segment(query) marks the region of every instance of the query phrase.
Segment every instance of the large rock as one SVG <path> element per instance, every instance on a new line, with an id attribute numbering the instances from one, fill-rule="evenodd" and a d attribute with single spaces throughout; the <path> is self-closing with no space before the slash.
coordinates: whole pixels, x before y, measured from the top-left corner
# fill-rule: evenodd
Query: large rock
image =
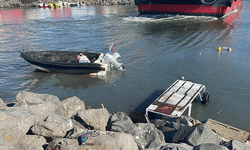
<path id="1" fill-rule="evenodd" d="M 120 112 L 115 112 L 110 118 L 110 120 L 108 126 L 108 130 L 117 132 L 121 132 L 128 133 L 132 135 L 139 149 L 152 148 L 156 147 L 158 144 L 165 143 L 164 135 L 163 135 L 161 131 L 156 128 L 155 127 L 153 124 L 149 123 L 141 123 L 133 124 L 132 120 L 128 117 L 126 113 Z"/>
<path id="2" fill-rule="evenodd" d="M 0 111 L 0 134 L 1 132 L 0 139 L 0 147 L 2 147 L 2 149 L 14 149 L 20 145 L 19 143 L 28 132 L 31 126 L 34 125 L 36 116 L 30 111 L 24 108 L 14 108 L 4 111 Z M 3 148 L 6 147 L 8 148 Z"/>
<path id="3" fill-rule="evenodd" d="M 205 143 L 211 143 L 219 145 L 221 141 L 220 137 L 216 134 L 205 124 L 203 124 L 201 123 L 191 127 L 185 126 L 180 128 L 174 136 L 172 140 L 174 143 L 183 142 L 188 144 L 192 146 L 196 146 Z"/>
<path id="4" fill-rule="evenodd" d="M 24 135 L 23 131 L 17 127 L 12 126 L 8 127 L 4 126 L 3 128 L 2 124 L 2 120 L 1 122 L 0 133 L 1 133 L 0 138 L 0 149 L 6 150 L 10 150 L 15 149 L 19 146 L 19 143 L 22 139 Z M 16 121 L 14 118 L 13 121 L 10 122 L 10 124 L 13 122 L 17 122 L 16 123 L 13 123 L 16 125 L 17 123 L 19 121 Z M 2 118 L 2 115 L 1 116 Z"/>
<path id="5" fill-rule="evenodd" d="M 69 98 L 68 98 L 64 100 L 59 103 L 59 108 L 61 112 L 61 114 L 65 117 L 70 118 L 74 115 L 78 113 L 77 112 L 85 110 L 85 103 L 78 98 L 79 97 L 74 96 Z"/>
<path id="6" fill-rule="evenodd" d="M 79 141 L 78 143 L 77 139 L 72 139 L 62 138 L 58 138 L 56 139 L 49 143 L 49 144 L 46 149 L 47 150 L 79 150 L 83 149 L 79 146 Z"/>
<path id="7" fill-rule="evenodd" d="M 76 120 L 72 120 L 74 125 L 74 128 L 69 131 L 68 132 L 66 136 L 65 137 L 65 138 L 69 138 L 72 139 L 77 138 L 80 134 L 88 132 L 88 129 L 86 128 L 81 124 L 77 121 Z"/>
<path id="8" fill-rule="evenodd" d="M 92 135 L 85 141 L 83 145 L 82 144 L 83 149 L 87 149 L 110 150 L 138 150 L 138 148 L 136 144 L 133 139 L 132 135 L 124 133 L 113 132 L 107 131 L 93 131 Z"/>
<path id="9" fill-rule="evenodd" d="M 96 129 L 104 131 L 106 130 L 106 128 L 110 115 L 107 109 L 106 108 L 103 108 L 99 109 L 93 109 L 85 110 L 78 112 L 76 116 L 73 118 L 75 119 L 82 124 L 91 130 Z"/>
<path id="10" fill-rule="evenodd" d="M 116 112 L 118 111 L 114 112 L 110 118 L 109 122 L 108 123 L 107 129 L 110 131 L 121 132 L 128 133 L 133 130 L 137 130 L 137 126 L 134 124 L 133 123 L 131 119 L 126 113 L 122 112 Z"/>
<path id="11" fill-rule="evenodd" d="M 133 139 L 133 138 L 131 134 L 120 133 L 114 132 L 107 132 L 107 134 L 114 138 L 115 140 L 116 138 L 117 147 L 118 145 L 119 150 L 138 150 L 138 148 L 136 144 Z"/>
<path id="12" fill-rule="evenodd" d="M 0 110 L 4 110 L 8 107 L 6 105 L 0 97 Z"/>
<path id="13" fill-rule="evenodd" d="M 16 134 L 16 137 L 11 136 L 9 135 L 3 142 L 2 140 L 4 139 L 1 139 L 0 149 L 3 150 L 37 150 L 44 150 L 43 146 L 47 145 L 46 140 L 44 137 L 35 135 L 24 135 Z M 17 133 L 16 131 L 15 133 Z"/>
<path id="14" fill-rule="evenodd" d="M 155 148 L 160 144 L 165 143 L 165 139 L 163 133 L 154 126 L 154 124 L 148 123 L 136 123 L 137 129 L 138 130 L 133 130 L 128 133 L 132 134 L 135 141 L 140 149 L 149 148 Z"/>
<path id="15" fill-rule="evenodd" d="M 248 145 L 239 141 L 235 140 L 231 140 L 227 143 L 226 147 L 230 150 L 250 150 L 250 145 Z"/>
<path id="16" fill-rule="evenodd" d="M 66 118 L 61 116 L 55 115 L 57 114 L 53 114 L 49 116 L 48 117 L 45 121 L 40 122 L 32 127 L 31 129 L 32 133 L 36 134 L 37 135 L 41 135 L 45 137 L 56 138 L 60 137 L 61 138 L 65 137 L 68 132 L 69 131 L 74 128 L 74 125 L 71 119 Z"/>
<path id="17" fill-rule="evenodd" d="M 55 104 L 51 102 L 46 102 L 48 103 L 34 105 L 26 107 L 29 110 L 35 115 L 36 115 L 36 123 L 41 122 L 39 121 L 44 121 L 48 116 L 55 113 L 55 114 L 60 115 L 60 113 L 58 105 Z"/>
<path id="18" fill-rule="evenodd" d="M 29 130 L 31 126 L 35 124 L 36 117 L 31 111 L 24 108 L 14 108 L 4 111 L 0 111 L 0 130 L 3 130 L 7 132 L 11 133 L 11 131 L 16 129 L 22 131 L 23 134 L 26 134 Z"/>
<path id="19" fill-rule="evenodd" d="M 160 144 L 155 148 L 150 148 L 145 150 L 193 150 L 193 147 L 189 145 L 188 145 L 185 143 L 166 143 L 164 144 Z"/>
<path id="20" fill-rule="evenodd" d="M 165 141 L 168 143 L 169 142 L 171 142 L 173 137 L 180 128 L 181 127 L 185 126 L 189 126 L 189 127 L 193 126 L 193 123 L 189 120 L 194 120 L 193 118 L 186 116 L 180 116 L 182 117 L 170 118 L 166 120 L 162 120 L 158 119 L 152 121 L 153 125 L 154 123 L 156 127 L 157 128 L 162 131 L 165 137 Z M 200 122 L 196 120 L 195 122 L 200 123 Z"/>
<path id="21" fill-rule="evenodd" d="M 19 92 L 16 96 L 16 100 L 17 102 L 16 106 L 27 106 L 41 104 L 49 102 L 56 103 L 60 102 L 59 98 L 56 96 L 48 94 L 40 94 L 34 93 L 23 91 Z"/>
<path id="22" fill-rule="evenodd" d="M 44 148 L 43 148 L 47 143 L 45 138 L 41 136 L 33 135 L 27 135 L 22 138 L 22 142 L 20 142 L 20 144 L 19 148 L 15 148 L 15 149 L 26 150 L 44 150 Z"/>
<path id="23" fill-rule="evenodd" d="M 193 150 L 228 150 L 228 148 L 224 146 L 220 145 L 218 145 L 211 143 L 205 143 L 194 147 Z M 242 148 L 241 150 L 243 150 Z"/>

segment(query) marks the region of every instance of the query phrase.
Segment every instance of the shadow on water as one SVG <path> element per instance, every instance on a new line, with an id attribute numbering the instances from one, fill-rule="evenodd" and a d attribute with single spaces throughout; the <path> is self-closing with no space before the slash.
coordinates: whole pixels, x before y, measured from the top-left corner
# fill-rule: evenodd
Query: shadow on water
<path id="1" fill-rule="evenodd" d="M 165 90 L 156 90 L 148 97 L 140 104 L 132 111 L 140 113 L 145 114 L 146 110 L 146 108 L 160 96 L 164 91 Z"/>

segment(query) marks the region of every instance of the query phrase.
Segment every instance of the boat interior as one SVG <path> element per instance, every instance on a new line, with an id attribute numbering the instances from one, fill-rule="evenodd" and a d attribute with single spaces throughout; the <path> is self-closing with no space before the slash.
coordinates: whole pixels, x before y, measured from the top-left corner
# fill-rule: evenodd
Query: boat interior
<path id="1" fill-rule="evenodd" d="M 25 55 L 29 55 L 29 57 L 31 57 L 35 59 L 38 59 L 42 61 L 55 62 L 68 62 L 76 63 L 78 62 L 77 58 L 77 54 L 78 55 L 81 53 L 86 56 L 87 56 L 91 63 L 98 59 L 101 53 L 89 52 L 79 52 L 61 51 L 32 51 L 30 52 L 25 53 Z"/>

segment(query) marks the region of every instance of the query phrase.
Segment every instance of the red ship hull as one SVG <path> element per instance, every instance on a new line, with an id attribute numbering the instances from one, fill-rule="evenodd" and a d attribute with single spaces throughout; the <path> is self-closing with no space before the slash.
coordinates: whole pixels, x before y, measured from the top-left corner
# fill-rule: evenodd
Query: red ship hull
<path id="1" fill-rule="evenodd" d="M 231 6 L 215 5 L 194 4 L 139 4 L 137 1 L 137 4 L 138 10 L 140 14 L 172 14 L 189 15 L 208 16 L 222 17 L 224 15 L 235 9 L 241 2 L 241 0 L 232 0 L 231 5 Z"/>

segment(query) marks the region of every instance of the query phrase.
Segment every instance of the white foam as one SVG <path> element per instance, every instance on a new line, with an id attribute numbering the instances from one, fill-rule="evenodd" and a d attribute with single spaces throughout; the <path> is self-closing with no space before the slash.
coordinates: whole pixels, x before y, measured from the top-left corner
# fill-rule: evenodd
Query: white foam
<path id="1" fill-rule="evenodd" d="M 151 22 L 165 22 L 182 21 L 189 21 L 204 22 L 208 22 L 217 20 L 219 18 L 208 16 L 197 16 L 179 15 L 169 15 L 165 14 L 167 15 L 150 15 L 132 16 L 123 18 L 124 21 L 129 22 L 146 22 L 144 23 Z"/>

